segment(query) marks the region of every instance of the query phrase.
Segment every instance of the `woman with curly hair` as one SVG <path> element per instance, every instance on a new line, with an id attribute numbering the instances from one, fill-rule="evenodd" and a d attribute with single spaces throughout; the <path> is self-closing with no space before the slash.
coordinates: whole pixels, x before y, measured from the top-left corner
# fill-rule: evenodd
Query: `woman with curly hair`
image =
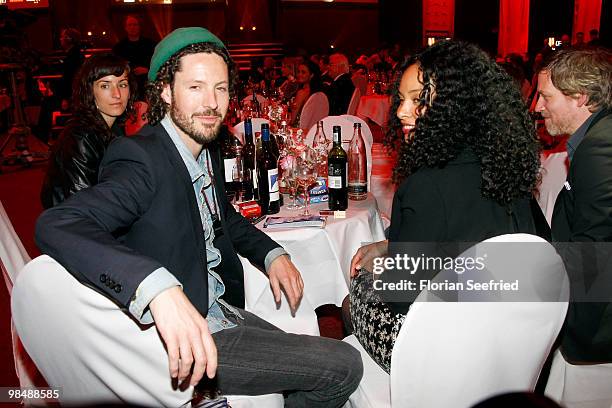
<path id="1" fill-rule="evenodd" d="M 132 113 L 135 96 L 135 84 L 127 61 L 111 54 L 105 54 L 91 57 L 84 62 L 75 79 L 72 97 L 73 115 L 66 125 L 53 149 L 49 162 L 49 166 L 42 186 L 41 201 L 44 208 L 49 208 L 58 204 L 76 192 L 97 183 L 99 165 L 109 143 L 117 137 L 124 136 L 123 122 Z"/>
<path id="2" fill-rule="evenodd" d="M 389 373 L 392 347 L 411 303 L 385 302 L 373 291 L 373 276 L 365 270 L 371 270 L 373 258 L 388 255 L 389 243 L 410 242 L 457 243 L 478 242 L 504 233 L 536 233 L 529 200 L 538 181 L 539 153 L 534 128 L 520 94 L 509 76 L 477 46 L 457 41 L 443 41 L 425 49 L 405 62 L 400 69 L 401 74 L 395 87 L 392 126 L 402 131 L 401 146 L 395 176 L 400 185 L 394 197 L 388 240 L 364 246 L 358 250 L 351 263 L 350 317 L 356 337 L 377 363 Z"/>

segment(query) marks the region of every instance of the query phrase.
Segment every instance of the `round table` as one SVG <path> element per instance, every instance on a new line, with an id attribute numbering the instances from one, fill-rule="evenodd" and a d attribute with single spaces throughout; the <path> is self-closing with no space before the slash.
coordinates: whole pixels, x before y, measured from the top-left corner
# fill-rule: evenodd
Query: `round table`
<path id="1" fill-rule="evenodd" d="M 291 315 L 286 298 L 283 296 L 279 307 L 275 304 L 269 284 L 268 278 L 245 259 L 241 258 L 244 267 L 245 287 L 245 308 L 287 332 L 316 335 L 320 334 L 315 309 L 323 304 L 335 304 L 339 307 L 348 292 L 350 282 L 349 271 L 351 258 L 362 244 L 385 239 L 382 220 L 379 214 L 375 199 L 370 193 L 367 199 L 362 201 L 349 201 L 349 207 L 346 212 L 346 218 L 339 220 L 330 215 L 324 228 L 313 228 L 263 229 L 263 220 L 256 225 L 281 245 L 291 256 L 293 262 L 301 273 L 304 283 L 304 295 L 295 317 Z M 311 205 L 311 212 L 316 215 L 320 210 L 329 208 L 327 203 Z M 274 216 L 297 216 L 301 211 L 289 211 L 283 207 L 280 213 Z"/>

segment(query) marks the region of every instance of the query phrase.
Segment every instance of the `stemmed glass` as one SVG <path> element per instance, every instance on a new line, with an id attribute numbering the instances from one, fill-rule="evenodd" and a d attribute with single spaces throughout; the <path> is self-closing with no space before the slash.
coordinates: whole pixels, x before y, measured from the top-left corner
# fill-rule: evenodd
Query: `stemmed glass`
<path id="1" fill-rule="evenodd" d="M 292 201 L 292 203 L 286 205 L 285 208 L 289 210 L 296 210 L 304 208 L 304 205 L 297 204 L 296 200 L 297 192 L 297 180 L 295 171 L 296 169 L 296 159 L 294 155 L 289 151 L 280 161 L 279 159 L 280 165 L 279 166 L 282 173 L 281 176 L 285 183 L 288 188 L 289 196 Z"/>
<path id="2" fill-rule="evenodd" d="M 295 175 L 297 180 L 297 184 L 304 189 L 305 199 L 305 208 L 301 215 L 307 216 L 311 215 L 310 211 L 310 187 L 315 183 L 317 175 L 317 157 L 316 152 L 312 149 L 307 147 L 295 155 Z"/>

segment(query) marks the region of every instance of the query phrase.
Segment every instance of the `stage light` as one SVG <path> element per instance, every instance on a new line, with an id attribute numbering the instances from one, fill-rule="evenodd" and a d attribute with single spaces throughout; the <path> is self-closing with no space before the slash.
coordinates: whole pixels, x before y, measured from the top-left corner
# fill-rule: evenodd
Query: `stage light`
<path id="1" fill-rule="evenodd" d="M 256 26 L 252 26 L 252 31 L 256 31 Z"/>

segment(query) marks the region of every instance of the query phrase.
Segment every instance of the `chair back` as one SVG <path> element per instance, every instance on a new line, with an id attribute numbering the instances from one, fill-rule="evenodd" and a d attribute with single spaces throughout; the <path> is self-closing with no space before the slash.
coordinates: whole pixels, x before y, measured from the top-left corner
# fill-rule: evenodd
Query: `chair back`
<path id="1" fill-rule="evenodd" d="M 0 266 L 10 295 L 13 284 L 17 277 L 18 273 L 30 259 L 28 254 L 15 231 L 9 218 L 1 202 L 0 203 Z"/>
<path id="2" fill-rule="evenodd" d="M 234 135 L 236 137 L 244 144 L 245 140 L 244 139 L 244 121 L 242 121 L 232 127 L 230 130 Z M 270 123 L 268 119 L 260 118 L 251 118 L 253 134 L 261 131 L 261 126 L 264 122 L 268 124 Z"/>
<path id="3" fill-rule="evenodd" d="M 299 127 L 302 129 L 309 129 L 319 121 L 329 115 L 329 104 L 327 96 L 322 92 L 315 92 L 307 99 L 302 109 L 300 116 Z"/>
<path id="4" fill-rule="evenodd" d="M 192 397 L 193 387 L 174 388 L 168 373 L 168 356 L 163 342 L 154 325 L 140 325 L 111 300 L 78 281 L 64 267 L 47 255 L 41 255 L 25 265 L 14 285 L 11 308 L 17 330 L 26 349 L 52 388 L 61 388 L 60 404 L 70 406 L 181 406 Z M 242 396 L 228 396 L 228 401 L 239 400 L 235 407 L 282 407 L 283 398 L 279 393 L 256 397 L 255 402 L 249 404 L 249 398 Z"/>
<path id="5" fill-rule="evenodd" d="M 366 122 L 356 116 L 348 115 L 342 115 L 340 116 L 328 116 L 322 119 L 323 121 L 323 129 L 327 137 L 331 140 L 333 134 L 332 132 L 333 126 L 341 126 L 342 138 L 342 148 L 348 153 L 349 144 L 353 134 L 353 127 L 354 123 L 361 123 L 362 127 L 362 136 L 366 147 L 367 169 L 368 191 L 370 191 L 370 183 L 372 167 L 372 153 L 373 137 L 370 129 Z M 305 144 L 312 147 L 313 140 L 316 133 L 316 121 L 308 132 L 304 140 Z"/>
<path id="6" fill-rule="evenodd" d="M 15 231 L 1 202 L 0 203 L 0 266 L 6 285 L 8 293 L 12 298 L 12 293 L 13 286 L 19 275 L 20 271 L 31 259 Z M 16 330 L 11 315 L 11 336 L 15 369 L 21 387 L 25 388 L 37 386 L 46 386 L 42 376 L 24 349 Z"/>
<path id="7" fill-rule="evenodd" d="M 357 110 L 361 96 L 361 92 L 359 88 L 355 86 L 355 88 L 348 106 L 347 113 L 349 115 L 355 115 Z"/>
<path id="8" fill-rule="evenodd" d="M 533 300 L 541 295 L 548 301 L 516 301 L 516 293 L 506 292 L 494 302 L 479 302 L 476 294 L 460 294 L 458 298 L 464 302 L 435 302 L 435 295 L 426 290 L 421 292 L 409 311 L 397 337 L 392 353 L 390 382 L 392 407 L 449 407 L 466 408 L 495 394 L 514 391 L 532 391 L 547 357 L 560 330 L 566 315 L 569 295 L 569 286 L 562 260 L 551 245 L 541 238 L 526 234 L 512 234 L 497 237 L 484 241 L 467 250 L 457 258 L 486 256 L 486 271 L 491 279 L 512 282 L 518 279 L 521 292 Z M 455 271 L 441 271 L 432 281 L 443 282 Z M 485 294 L 484 298 L 491 301 L 494 296 Z M 496 242 L 504 242 L 503 246 L 491 246 Z"/>

